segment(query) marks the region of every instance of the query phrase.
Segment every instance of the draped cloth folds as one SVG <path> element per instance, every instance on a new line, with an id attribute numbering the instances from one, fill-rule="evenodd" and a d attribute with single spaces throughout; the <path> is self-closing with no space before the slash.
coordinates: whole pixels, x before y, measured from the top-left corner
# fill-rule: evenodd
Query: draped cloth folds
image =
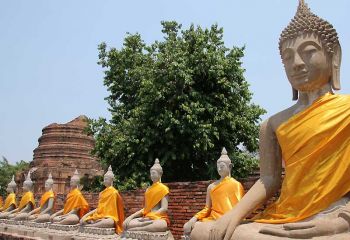
<path id="1" fill-rule="evenodd" d="M 42 196 L 40 200 L 40 206 L 41 210 L 40 208 L 41 211 L 42 209 L 46 203 L 50 198 L 53 198 L 55 201 L 55 195 L 53 191 L 52 190 L 48 190 L 50 191 L 45 192 Z"/>
<path id="2" fill-rule="evenodd" d="M 161 219 L 166 221 L 168 226 L 169 226 L 170 222 L 169 218 L 167 214 L 168 213 L 161 212 L 163 213 L 153 212 L 152 213 L 152 209 L 158 204 L 159 204 L 164 197 L 169 194 L 169 188 L 165 185 L 160 182 L 156 182 L 146 190 L 145 195 L 145 205 L 143 211 L 143 217 L 146 217 L 153 220 L 157 220 Z"/>
<path id="3" fill-rule="evenodd" d="M 11 193 L 6 197 L 5 202 L 3 206 L 0 210 L 0 211 L 4 211 L 12 205 L 14 205 L 15 209 L 17 205 L 16 201 L 16 197 L 15 193 Z"/>
<path id="4" fill-rule="evenodd" d="M 122 224 L 124 221 L 124 207 L 122 199 L 118 191 L 112 186 L 105 188 L 101 193 L 100 193 L 97 210 L 91 215 L 86 218 L 85 221 L 102 219 L 105 218 L 112 218 L 115 224 L 116 233 L 120 234 L 123 230 Z"/>
<path id="5" fill-rule="evenodd" d="M 212 188 L 210 192 L 211 203 L 211 207 L 207 206 L 202 210 L 194 216 L 200 221 L 210 221 L 215 220 L 219 218 L 227 212 L 229 211 L 240 201 L 244 194 L 244 189 L 241 183 L 231 177 L 225 177 L 220 183 Z"/>
<path id="6" fill-rule="evenodd" d="M 280 125 L 276 131 L 277 138 L 282 150 L 282 156 L 285 162 L 285 177 L 281 189 L 280 197 L 263 212 L 257 215 L 253 220 L 264 223 L 287 223 L 299 221 L 314 215 L 324 210 L 331 204 L 341 198 L 350 191 L 350 96 L 346 95 L 335 95 L 328 93 L 315 101 L 310 107 L 295 115 L 285 122 Z"/>
<path id="7" fill-rule="evenodd" d="M 3 199 L 1 195 L 0 197 L 0 209 L 2 209 L 3 205 Z"/>
<path id="8" fill-rule="evenodd" d="M 89 209 L 89 205 L 79 189 L 78 188 L 74 188 L 76 189 L 71 190 L 67 196 L 65 204 L 63 214 L 67 214 L 68 213 L 74 209 L 77 209 L 79 218 L 80 218 L 85 215 L 88 211 Z"/>
<path id="9" fill-rule="evenodd" d="M 19 211 L 23 209 L 25 207 L 30 203 L 34 209 L 35 203 L 34 194 L 30 191 L 27 192 L 23 195 L 21 199 L 18 207 Z"/>

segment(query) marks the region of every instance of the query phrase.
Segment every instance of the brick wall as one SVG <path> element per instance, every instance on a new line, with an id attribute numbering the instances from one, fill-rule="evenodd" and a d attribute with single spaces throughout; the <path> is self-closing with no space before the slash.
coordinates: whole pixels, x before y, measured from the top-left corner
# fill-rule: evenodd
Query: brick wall
<path id="1" fill-rule="evenodd" d="M 169 203 L 169 215 L 171 223 L 170 229 L 176 240 L 179 239 L 183 232 L 183 226 L 191 217 L 205 206 L 205 200 L 207 187 L 213 181 L 201 181 L 197 182 L 182 182 L 164 183 L 170 188 Z M 121 192 L 125 208 L 125 215 L 128 216 L 137 211 L 143 207 L 145 189 L 139 189 L 137 190 Z M 98 198 L 98 193 L 84 193 L 85 198 L 89 203 L 92 209 L 97 208 Z M 258 178 L 258 173 L 247 178 L 238 180 L 243 184 L 246 191 L 249 190 Z M 56 209 L 62 209 L 64 200 L 64 195 L 57 195 Z"/>

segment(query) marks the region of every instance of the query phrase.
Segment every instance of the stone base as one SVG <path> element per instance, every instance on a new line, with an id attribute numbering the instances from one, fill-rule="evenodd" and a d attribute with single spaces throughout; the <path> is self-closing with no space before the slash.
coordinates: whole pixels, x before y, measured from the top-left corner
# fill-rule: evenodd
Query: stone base
<path id="1" fill-rule="evenodd" d="M 58 231 L 70 232 L 74 231 L 78 231 L 80 226 L 79 224 L 75 225 L 67 225 L 55 224 L 51 224 L 47 227 L 50 229 Z"/>
<path id="2" fill-rule="evenodd" d="M 22 223 L 24 224 L 23 225 L 27 227 L 36 228 L 46 228 L 51 224 L 50 222 L 44 223 L 38 223 L 31 221 L 26 221 Z"/>
<path id="3" fill-rule="evenodd" d="M 174 240 L 174 238 L 170 231 L 162 232 L 153 232 L 135 231 L 125 231 L 126 232 L 123 232 L 121 238 L 120 236 L 120 240 Z"/>

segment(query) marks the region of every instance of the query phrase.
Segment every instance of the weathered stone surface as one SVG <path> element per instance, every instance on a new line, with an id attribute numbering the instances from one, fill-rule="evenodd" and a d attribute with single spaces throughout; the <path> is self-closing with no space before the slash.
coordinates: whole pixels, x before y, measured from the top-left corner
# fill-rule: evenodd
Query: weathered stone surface
<path id="1" fill-rule="evenodd" d="M 30 168 L 33 172 L 32 179 L 35 182 L 34 187 L 34 191 L 36 196 L 40 195 L 45 192 L 44 184 L 50 171 L 55 181 L 53 189 L 55 193 L 67 194 L 69 191 L 69 181 L 76 168 L 81 175 L 91 178 L 98 175 L 103 175 L 103 171 L 96 157 L 94 157 L 91 153 L 95 143 L 93 137 L 87 135 L 84 131 L 87 125 L 87 116 L 80 116 L 65 124 L 60 124 L 54 123 L 47 126 L 42 130 L 42 136 L 38 139 L 39 145 L 34 151 L 34 156 L 33 160 L 30 164 Z M 25 174 L 30 170 L 28 169 L 21 173 L 17 174 L 16 179 L 19 183 L 18 186 L 22 186 Z M 21 193 L 21 188 L 17 190 Z"/>

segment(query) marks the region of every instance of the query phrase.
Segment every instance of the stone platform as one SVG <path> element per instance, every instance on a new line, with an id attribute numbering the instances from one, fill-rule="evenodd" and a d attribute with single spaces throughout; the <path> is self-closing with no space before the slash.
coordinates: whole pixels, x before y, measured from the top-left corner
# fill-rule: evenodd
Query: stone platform
<path id="1" fill-rule="evenodd" d="M 2 220 L 0 223 L 0 239 L 34 240 L 100 240 L 116 240 L 120 238 L 115 232 L 114 228 L 105 229 L 93 228 L 85 228 L 78 225 L 69 226 L 47 223 L 37 223 L 28 221 L 22 222 L 18 222 L 7 220 Z"/>
<path id="2" fill-rule="evenodd" d="M 174 238 L 170 231 L 162 232 L 154 232 L 154 233 L 139 231 L 125 231 L 127 232 L 123 232 L 120 238 L 117 239 L 119 240 L 174 240 Z"/>

